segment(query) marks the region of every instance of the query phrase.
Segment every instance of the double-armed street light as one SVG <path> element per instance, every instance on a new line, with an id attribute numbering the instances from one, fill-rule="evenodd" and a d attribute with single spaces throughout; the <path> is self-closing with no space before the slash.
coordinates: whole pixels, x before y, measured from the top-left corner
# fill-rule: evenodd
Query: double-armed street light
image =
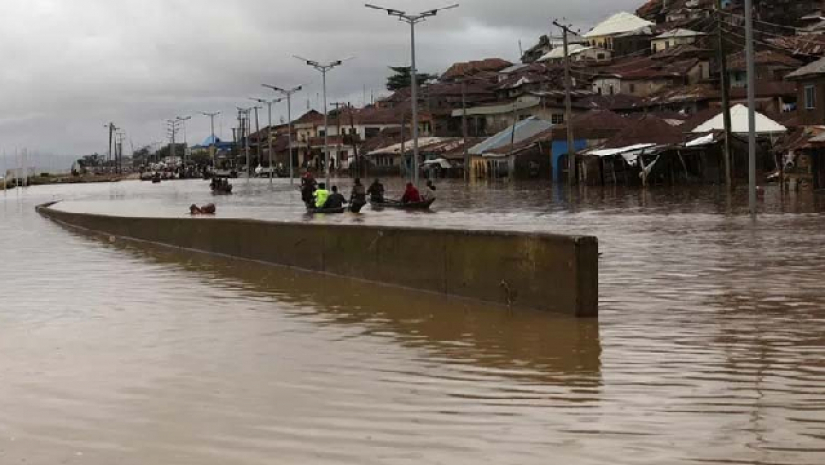
<path id="1" fill-rule="evenodd" d="M 397 17 L 399 21 L 405 22 L 409 24 L 411 28 L 411 89 L 413 132 L 413 157 L 414 183 L 418 186 L 419 178 L 419 146 L 418 142 L 419 134 L 418 106 L 417 91 L 418 89 L 416 59 L 415 30 L 416 24 L 426 21 L 428 18 L 436 16 L 439 11 L 454 9 L 460 5 L 456 4 L 448 6 L 425 11 L 421 13 L 412 15 L 400 10 L 382 7 L 371 4 L 366 4 L 365 7 L 372 9 L 384 11 L 390 16 Z"/>
<path id="2" fill-rule="evenodd" d="M 323 97 L 324 109 L 324 124 L 325 128 L 324 135 L 324 144 L 325 160 L 326 182 L 328 187 L 330 184 L 330 158 L 328 140 L 329 133 L 328 118 L 328 111 L 326 89 L 326 74 L 333 69 L 342 65 L 344 61 L 351 59 L 338 60 L 326 63 L 321 63 L 313 60 L 309 60 L 295 55 L 295 58 L 304 62 L 309 66 L 314 68 L 322 74 Z"/>
<path id="3" fill-rule="evenodd" d="M 217 171 L 216 148 L 215 127 L 214 123 L 216 115 L 217 117 L 222 112 L 200 112 L 201 115 L 205 116 L 210 117 L 211 123 L 211 142 L 210 147 L 211 155 L 213 166 L 213 170 Z"/>
<path id="4" fill-rule="evenodd" d="M 292 137 L 293 125 L 291 115 L 291 96 L 296 93 L 302 90 L 302 85 L 291 89 L 285 89 L 272 85 L 262 84 L 263 87 L 269 88 L 286 96 L 287 102 L 287 113 L 288 124 L 289 164 L 290 184 L 294 184 L 293 142 Z"/>
<path id="5" fill-rule="evenodd" d="M 281 98 L 269 100 L 256 98 L 251 98 L 251 100 L 261 103 L 266 104 L 268 109 L 268 129 L 267 131 L 268 147 L 269 175 L 270 183 L 272 185 L 274 176 L 272 154 L 273 150 L 272 143 L 272 105 L 281 102 L 285 98 Z"/>

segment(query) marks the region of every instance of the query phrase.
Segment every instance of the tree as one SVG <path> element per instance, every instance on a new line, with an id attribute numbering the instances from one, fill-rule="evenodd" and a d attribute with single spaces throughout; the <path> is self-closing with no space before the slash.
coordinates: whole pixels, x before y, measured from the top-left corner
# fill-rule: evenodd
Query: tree
<path id="1" fill-rule="evenodd" d="M 132 163 L 135 167 L 148 165 L 151 157 L 151 146 L 145 146 L 135 151 L 132 156 Z"/>
<path id="2" fill-rule="evenodd" d="M 175 143 L 175 154 L 178 158 L 183 159 L 185 155 L 186 145 L 179 143 Z M 169 156 L 171 152 L 170 145 L 172 144 L 168 144 L 159 150 L 159 156 L 161 160 Z"/>
<path id="3" fill-rule="evenodd" d="M 388 77 L 387 82 L 387 89 L 392 92 L 411 87 L 411 67 L 390 67 L 394 74 Z M 428 80 L 435 79 L 435 75 L 420 73 L 417 76 L 419 84 Z"/>

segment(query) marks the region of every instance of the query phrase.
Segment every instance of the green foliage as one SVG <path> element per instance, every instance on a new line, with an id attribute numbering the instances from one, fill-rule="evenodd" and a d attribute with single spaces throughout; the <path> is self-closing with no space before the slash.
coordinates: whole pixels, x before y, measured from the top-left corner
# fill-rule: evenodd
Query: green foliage
<path id="1" fill-rule="evenodd" d="M 394 74 L 387 78 L 387 89 L 392 92 L 411 87 L 411 67 L 390 67 Z M 419 85 L 420 84 L 428 80 L 435 79 L 436 76 L 424 73 L 418 73 L 417 76 Z"/>
<path id="2" fill-rule="evenodd" d="M 175 156 L 180 157 L 182 160 L 185 154 L 186 146 L 185 144 L 175 143 Z M 160 160 L 170 156 L 171 152 L 170 145 L 172 144 L 168 144 L 159 150 L 159 154 Z"/>

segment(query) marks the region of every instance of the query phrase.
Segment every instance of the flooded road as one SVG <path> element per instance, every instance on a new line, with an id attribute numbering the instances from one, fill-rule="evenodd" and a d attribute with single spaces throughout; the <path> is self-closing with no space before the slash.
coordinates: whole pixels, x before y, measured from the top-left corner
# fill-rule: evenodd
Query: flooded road
<path id="1" fill-rule="evenodd" d="M 571 193 L 535 184 L 478 185 L 466 190 L 460 183 L 442 183 L 435 213 L 371 212 L 360 216 L 306 217 L 296 191 L 283 182 L 236 181 L 237 196 L 213 198 L 202 181 L 46 187 L 0 193 L 0 464 L 270 464 L 275 463 L 444 464 L 825 464 L 825 220 L 825 198 L 809 194 L 783 197 L 769 189 L 761 203 L 763 214 L 755 224 L 743 214 L 744 192 L 730 198 L 715 188 L 651 191 L 600 189 Z M 191 203 L 217 202 L 220 217 L 583 233 L 599 236 L 601 250 L 601 318 L 597 323 L 532 312 L 517 312 L 242 262 L 96 238 L 62 228 L 35 214 L 34 205 L 58 198 L 65 210 L 132 215 L 184 216 Z"/>

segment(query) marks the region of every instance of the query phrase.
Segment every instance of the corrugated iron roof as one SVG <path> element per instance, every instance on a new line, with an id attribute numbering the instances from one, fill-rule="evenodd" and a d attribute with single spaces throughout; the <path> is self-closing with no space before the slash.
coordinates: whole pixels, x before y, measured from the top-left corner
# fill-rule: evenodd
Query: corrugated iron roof
<path id="1" fill-rule="evenodd" d="M 626 12 L 619 12 L 610 17 L 597 25 L 583 36 L 586 38 L 614 35 L 638 30 L 642 28 L 655 25 L 653 23 L 643 19 L 633 14 Z"/>
<path id="2" fill-rule="evenodd" d="M 487 139 L 483 142 L 471 148 L 470 153 L 476 155 L 481 155 L 485 153 L 508 145 L 512 142 L 519 143 L 541 132 L 549 130 L 553 126 L 551 122 L 532 117 L 521 121 L 512 126 Z"/>
<path id="3" fill-rule="evenodd" d="M 730 109 L 731 117 L 731 130 L 735 133 L 745 133 L 749 132 L 749 112 L 748 107 L 740 104 L 734 106 Z M 768 134 L 783 133 L 787 132 L 787 128 L 769 118 L 763 114 L 756 112 L 756 132 L 760 134 Z M 692 133 L 705 133 L 724 129 L 723 115 L 720 111 L 718 115 L 693 129 Z"/>

